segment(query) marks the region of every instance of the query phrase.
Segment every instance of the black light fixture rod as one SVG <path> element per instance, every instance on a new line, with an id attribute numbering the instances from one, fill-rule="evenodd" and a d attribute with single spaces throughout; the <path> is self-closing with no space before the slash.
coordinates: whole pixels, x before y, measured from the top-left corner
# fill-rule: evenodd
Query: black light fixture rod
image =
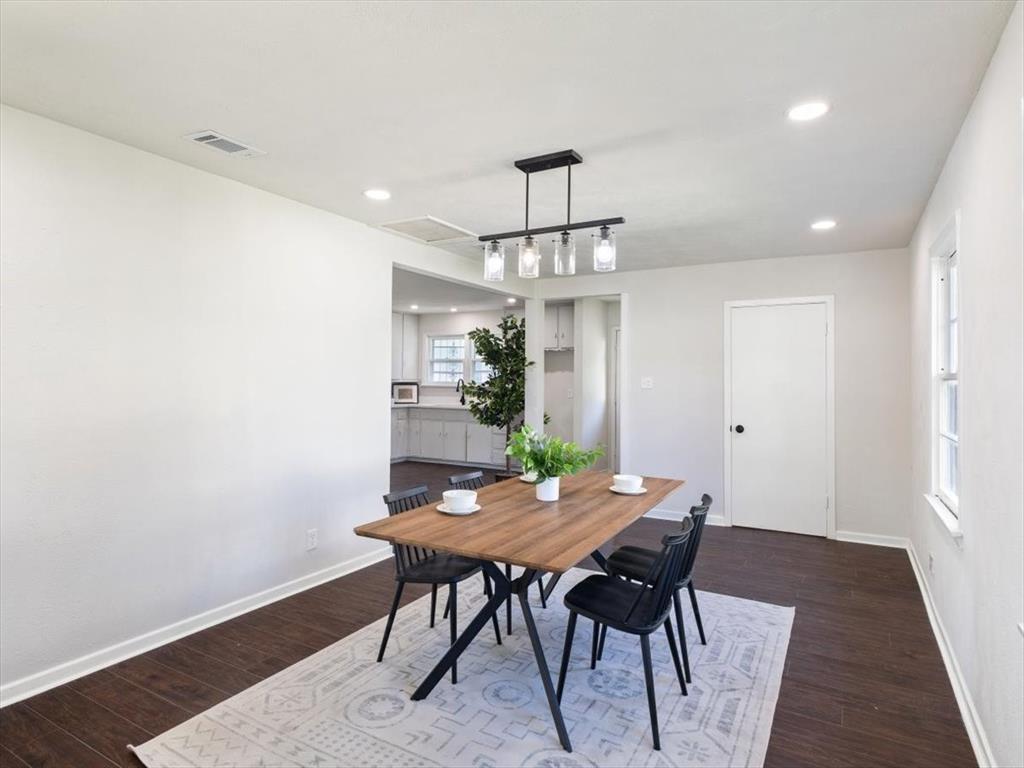
<path id="1" fill-rule="evenodd" d="M 614 217 L 583 222 L 569 223 L 562 225 L 557 225 L 517 231 L 483 235 L 478 237 L 479 241 L 505 240 L 528 236 L 583 229 L 595 229 L 605 226 L 611 226 L 624 224 L 626 220 L 622 217 Z"/>
<path id="2" fill-rule="evenodd" d="M 567 168 L 567 215 L 566 220 L 568 225 L 571 221 L 571 173 L 572 165 L 570 164 L 566 166 Z"/>
<path id="3" fill-rule="evenodd" d="M 528 171 L 526 174 L 526 189 L 525 212 L 525 230 L 529 231 L 529 188 L 530 174 Z"/>

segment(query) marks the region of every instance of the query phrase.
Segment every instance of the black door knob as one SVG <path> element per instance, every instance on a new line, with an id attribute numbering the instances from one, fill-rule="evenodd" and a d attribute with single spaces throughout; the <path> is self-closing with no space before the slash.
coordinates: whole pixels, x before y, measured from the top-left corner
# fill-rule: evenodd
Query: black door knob
<path id="1" fill-rule="evenodd" d="M 744 431 L 744 426 L 742 425 L 736 425 L 735 430 L 737 433 L 742 434 Z"/>

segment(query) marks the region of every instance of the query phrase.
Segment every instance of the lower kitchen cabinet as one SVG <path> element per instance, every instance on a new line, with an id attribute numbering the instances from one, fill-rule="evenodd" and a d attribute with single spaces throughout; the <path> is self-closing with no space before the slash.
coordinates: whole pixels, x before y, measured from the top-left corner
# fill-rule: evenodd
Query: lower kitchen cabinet
<path id="1" fill-rule="evenodd" d="M 473 463 L 479 463 L 488 464 L 492 463 L 492 431 L 490 427 L 474 423 L 467 425 L 466 452 L 466 461 Z"/>
<path id="2" fill-rule="evenodd" d="M 474 465 L 504 467 L 505 433 L 503 429 L 478 424 L 468 410 L 459 408 L 418 408 L 414 407 L 393 409 L 391 431 L 391 458 L 395 460 L 408 459 L 412 460 L 421 459 Z"/>
<path id="3" fill-rule="evenodd" d="M 432 459 L 444 459 L 444 422 L 440 420 L 421 419 L 420 438 L 421 443 L 419 456 Z"/>
<path id="4" fill-rule="evenodd" d="M 443 458 L 450 461 L 465 462 L 467 454 L 466 444 L 467 436 L 467 424 L 463 422 L 444 421 L 444 437 Z"/>

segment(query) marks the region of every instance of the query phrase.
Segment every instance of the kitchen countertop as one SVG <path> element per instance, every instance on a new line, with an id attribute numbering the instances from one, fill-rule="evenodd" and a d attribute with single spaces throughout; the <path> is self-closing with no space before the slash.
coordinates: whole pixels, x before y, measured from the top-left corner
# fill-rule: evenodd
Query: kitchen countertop
<path id="1" fill-rule="evenodd" d="M 429 409 L 448 410 L 469 411 L 469 405 L 462 405 L 457 402 L 452 404 L 444 403 L 430 403 L 410 403 L 392 404 L 392 409 L 409 409 L 413 408 L 422 409 Z"/>

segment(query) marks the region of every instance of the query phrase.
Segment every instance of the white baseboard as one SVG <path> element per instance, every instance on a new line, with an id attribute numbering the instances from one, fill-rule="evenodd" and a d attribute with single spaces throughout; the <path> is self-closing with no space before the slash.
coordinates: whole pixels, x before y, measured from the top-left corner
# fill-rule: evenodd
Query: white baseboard
<path id="1" fill-rule="evenodd" d="M 688 513 L 676 510 L 655 507 L 647 512 L 644 516 L 649 518 L 670 521 L 681 522 Z M 709 513 L 705 521 L 705 525 L 722 526 L 726 526 L 723 515 Z"/>
<path id="2" fill-rule="evenodd" d="M 844 542 L 857 543 L 896 548 L 903 549 L 907 549 L 909 545 L 909 540 L 904 537 L 889 536 L 849 531 L 839 530 L 836 533 L 836 539 Z"/>
<path id="3" fill-rule="evenodd" d="M 922 594 L 929 619 L 968 735 L 980 768 L 993 768 L 996 763 L 985 731 L 953 649 L 943 625 L 929 586 L 912 542 L 908 541 L 906 547 L 911 564 Z"/>
<path id="4" fill-rule="evenodd" d="M 6 706 L 109 666 L 283 598 L 368 566 L 391 556 L 390 547 L 383 547 L 373 551 L 285 583 L 239 599 L 188 618 L 107 647 L 4 685 L 0 687 L 0 707 Z"/>

